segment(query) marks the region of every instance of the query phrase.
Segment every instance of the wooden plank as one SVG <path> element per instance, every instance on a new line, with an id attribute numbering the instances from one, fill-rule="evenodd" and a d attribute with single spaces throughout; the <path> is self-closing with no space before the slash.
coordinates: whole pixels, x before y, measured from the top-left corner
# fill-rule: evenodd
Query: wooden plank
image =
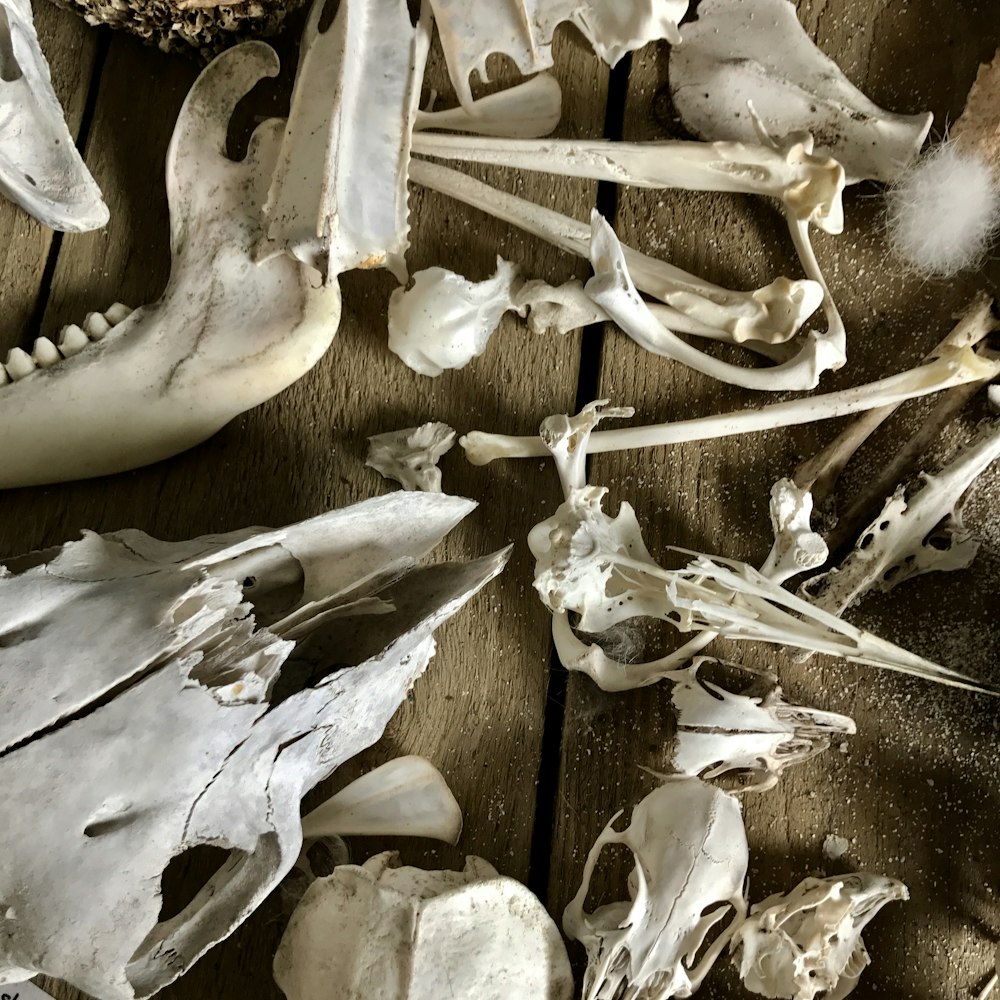
<path id="1" fill-rule="evenodd" d="M 996 800 L 986 777 L 998 755 L 994 708 L 990 700 L 820 659 L 800 667 L 775 650 L 716 643 L 715 654 L 777 669 L 792 700 L 853 715 L 859 731 L 843 754 L 833 750 L 787 774 L 778 788 L 744 803 L 751 851 L 750 899 L 789 889 L 806 875 L 868 870 L 903 878 L 913 899 L 891 907 L 865 935 L 874 960 L 854 997 L 967 996 L 984 984 L 1000 920 L 993 895 L 996 869 L 988 844 Z M 625 499 L 635 506 L 651 553 L 666 558 L 666 545 L 682 545 L 759 563 L 771 544 L 766 504 L 770 485 L 837 432 L 833 423 L 733 440 L 594 458 L 590 481 L 610 486 L 609 510 Z M 819 43 L 874 100 L 901 112 L 932 108 L 940 125 L 959 112 L 979 61 L 991 57 L 1000 32 L 996 9 L 943 9 L 929 0 L 892 4 L 820 0 L 799 4 L 802 20 Z M 571 675 L 568 686 L 549 896 L 557 914 L 579 886 L 584 856 L 611 815 L 625 809 L 619 828 L 657 780 L 639 767 L 667 771 L 673 726 L 665 684 L 621 695 L 602 694 L 586 677 Z M 844 199 L 849 223 L 843 237 L 816 239 L 818 253 L 848 326 L 850 362 L 840 373 L 824 376 L 825 390 L 859 383 L 910 364 L 939 339 L 976 287 L 995 287 L 994 269 L 947 282 L 924 282 L 908 277 L 886 256 L 877 187 L 863 184 Z M 781 273 L 800 274 L 778 210 L 750 199 L 622 189 L 617 228 L 624 241 L 729 287 L 754 288 Z M 869 604 L 854 620 L 930 657 L 993 678 L 1000 640 L 988 600 L 997 578 L 996 529 L 986 511 L 1000 476 L 986 478 L 969 515 L 988 538 L 975 568 L 960 575 L 926 577 Z M 606 334 L 598 396 L 637 406 L 636 424 L 700 415 L 768 401 L 756 394 L 725 386 L 643 353 L 619 332 Z M 647 48 L 632 64 L 624 138 L 683 137 L 670 108 L 665 52 Z M 912 406 L 903 420 L 873 442 L 845 482 L 846 492 L 858 490 L 927 407 Z M 593 883 L 588 907 L 625 898 L 625 881 L 634 861 L 625 851 L 609 852 Z M 730 998 L 740 989 L 721 961 L 699 996 Z M 821 845 L 829 833 L 849 838 L 849 853 L 837 863 L 824 858 Z M 582 948 L 571 946 L 581 969 Z"/>
<path id="2" fill-rule="evenodd" d="M 100 480 L 6 493 L 0 553 L 63 542 L 83 526 L 105 531 L 129 524 L 170 540 L 250 524 L 282 524 L 392 488 L 364 465 L 367 435 L 438 418 L 462 430 L 485 426 L 514 430 L 535 425 L 550 412 L 571 407 L 576 391 L 579 338 L 536 338 L 515 321 L 505 322 L 485 355 L 467 369 L 431 380 L 408 371 L 386 348 L 386 306 L 394 281 L 385 273 L 364 272 L 343 277 L 344 315 L 335 345 L 315 369 L 288 391 L 240 418 L 203 446 L 157 466 Z M 325 795 L 374 764 L 403 753 L 424 753 L 444 771 L 465 813 L 465 830 L 458 850 L 417 842 L 359 842 L 351 846 L 359 860 L 390 846 L 400 849 L 407 864 L 461 867 L 464 853 L 482 854 L 506 874 L 527 878 L 549 661 L 548 617 L 530 589 L 531 565 L 523 540 L 531 525 L 557 502 L 557 485 L 533 464 L 474 470 L 457 451 L 442 462 L 446 490 L 482 499 L 482 507 L 443 546 L 447 558 L 472 557 L 517 541 L 511 568 L 440 634 L 439 654 L 378 747 L 343 768 L 322 790 Z M 44 325 L 47 333 L 119 298 L 133 306 L 154 298 L 165 282 L 168 263 L 162 162 L 174 118 L 196 69 L 116 35 L 104 71 L 89 149 L 96 174 L 108 194 L 112 218 L 106 232 L 75 239 L 60 258 Z M 584 264 L 438 196 L 412 191 L 413 270 L 438 263 L 478 279 L 492 273 L 497 253 L 522 264 L 525 275 L 558 281 L 586 273 Z M 285 922 L 280 892 L 224 945 L 212 951 L 184 978 L 161 994 L 166 999 L 280 997 L 270 975 L 271 960 Z M 574 37 L 556 41 L 556 74 L 565 87 L 567 129 L 599 136 L 603 122 L 607 71 Z M 482 175 L 583 219 L 594 202 L 595 184 L 537 177 L 511 178 L 487 172 Z M 450 90 L 437 59 L 428 78 L 447 102 Z M 189 888 L 208 873 L 194 864 L 185 877 Z M 76 991 L 49 984 L 59 998 L 76 998 Z"/>
<path id="3" fill-rule="evenodd" d="M 5 319 L 0 350 L 5 358 L 7 350 L 22 343 L 31 332 L 29 328 L 36 316 L 41 285 L 54 234 L 13 203 L 0 198 L 0 282 Z M 79 18 L 48 3 L 33 4 L 34 19 L 41 47 L 49 62 L 55 92 L 62 105 L 71 134 L 78 136 L 93 73 L 98 34 Z"/>

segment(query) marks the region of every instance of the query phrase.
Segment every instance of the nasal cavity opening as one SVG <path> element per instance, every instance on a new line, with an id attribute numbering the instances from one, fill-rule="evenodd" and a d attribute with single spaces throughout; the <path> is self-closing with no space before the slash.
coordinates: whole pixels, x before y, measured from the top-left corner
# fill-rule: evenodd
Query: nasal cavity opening
<path id="1" fill-rule="evenodd" d="M 10 24 L 6 9 L 0 4 L 0 81 L 7 82 L 14 82 L 24 75 L 14 54 Z"/>

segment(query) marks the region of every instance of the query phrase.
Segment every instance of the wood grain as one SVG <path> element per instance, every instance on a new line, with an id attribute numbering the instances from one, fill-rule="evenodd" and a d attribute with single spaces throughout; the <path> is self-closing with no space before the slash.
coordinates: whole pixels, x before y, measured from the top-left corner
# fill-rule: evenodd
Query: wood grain
<path id="1" fill-rule="evenodd" d="M 536 338 L 516 321 L 504 322 L 486 354 L 466 370 L 432 380 L 410 372 L 386 347 L 386 307 L 394 282 L 386 273 L 360 272 L 343 276 L 344 314 L 334 346 L 316 368 L 288 391 L 238 419 L 201 447 L 156 466 L 104 479 L 4 493 L 0 555 L 66 541 L 82 527 L 107 530 L 129 525 L 170 540 L 252 524 L 283 524 L 395 488 L 364 466 L 367 435 L 439 418 L 459 428 L 536 426 L 551 411 L 572 408 L 576 392 L 579 337 Z M 377 747 L 347 765 L 308 800 L 308 806 L 372 766 L 401 753 L 423 753 L 442 769 L 465 812 L 465 829 L 458 849 L 416 841 L 357 841 L 351 848 L 359 861 L 387 847 L 398 848 L 407 864 L 460 868 L 465 853 L 482 854 L 506 874 L 527 880 L 549 663 L 548 616 L 530 588 L 531 568 L 524 538 L 531 524 L 559 500 L 556 483 L 532 465 L 474 469 L 456 451 L 442 462 L 446 490 L 478 498 L 483 504 L 446 542 L 441 557 L 467 558 L 516 542 L 511 568 L 440 633 L 437 657 Z M 106 230 L 67 242 L 56 266 L 43 327 L 48 334 L 117 299 L 134 306 L 154 299 L 164 286 L 169 262 L 162 160 L 177 111 L 198 69 L 192 63 L 149 50 L 130 38 L 115 35 L 103 72 L 87 157 L 108 197 L 112 220 Z M 438 263 L 478 280 L 492 273 L 497 253 L 520 263 L 526 275 L 558 281 L 586 273 L 584 264 L 438 196 L 412 191 L 412 270 Z M 287 916 L 287 901 L 279 891 L 235 934 L 160 995 L 166 999 L 279 997 L 269 967 Z M 601 135 L 608 71 L 569 33 L 557 40 L 555 72 L 564 87 L 570 134 Z M 481 176 L 584 219 L 594 202 L 596 184 L 535 177 L 516 178 L 494 171 Z M 196 888 L 211 871 L 209 858 L 186 860 L 172 876 L 180 893 Z M 442 65 L 436 60 L 427 79 L 444 107 L 451 97 Z M 491 68 L 499 86 L 513 77 L 499 60 Z M 47 982 L 54 995 L 71 1000 L 77 991 Z M 268 113 L 278 106 L 271 92 L 261 98 Z"/>
<path id="2" fill-rule="evenodd" d="M 985 982 L 1000 925 L 994 897 L 997 873 L 989 845 L 998 802 L 990 781 L 999 749 L 993 702 L 881 672 L 816 659 L 801 667 L 776 650 L 718 642 L 714 654 L 778 670 L 791 700 L 853 715 L 859 731 L 842 753 L 835 749 L 787 774 L 775 791 L 747 798 L 745 809 L 751 851 L 750 900 L 790 888 L 807 875 L 869 870 L 899 877 L 909 885 L 913 898 L 884 912 L 865 935 L 874 960 L 854 996 L 926 999 L 969 996 Z M 724 441 L 594 458 L 590 481 L 611 487 L 609 510 L 626 499 L 636 507 L 650 551 L 665 558 L 667 545 L 687 546 L 759 563 L 771 543 L 766 502 L 770 485 L 837 433 L 838 425 L 830 423 Z M 800 18 L 820 45 L 871 98 L 898 111 L 934 110 L 938 126 L 957 114 L 980 61 L 991 57 L 1000 39 L 997 10 L 965 5 L 944 10 L 932 1 L 878 4 L 831 1 L 799 4 Z M 552 908 L 558 913 L 579 885 L 584 857 L 605 823 L 619 808 L 626 811 L 618 827 L 657 780 L 639 767 L 667 771 L 672 735 L 668 690 L 662 685 L 623 695 L 604 695 L 584 676 L 569 677 L 550 889 Z M 817 250 L 849 330 L 849 364 L 821 384 L 826 390 L 859 383 L 913 363 L 940 337 L 976 288 L 996 289 L 993 268 L 951 282 L 919 282 L 889 258 L 881 229 L 881 198 L 875 185 L 861 185 L 845 198 L 849 226 L 842 237 L 817 239 Z M 800 274 L 779 213 L 773 206 L 745 198 L 622 189 L 617 228 L 624 241 L 730 287 L 754 288 L 781 273 Z M 1000 482 L 996 472 L 984 478 L 970 505 L 987 542 L 974 569 L 951 577 L 927 576 L 867 605 L 853 620 L 924 654 L 995 680 L 1000 640 L 989 598 L 997 578 L 996 529 L 988 509 Z M 636 423 L 658 422 L 767 402 L 763 395 L 727 387 L 642 352 L 621 334 L 609 329 L 605 337 L 598 396 L 637 407 Z M 625 139 L 684 137 L 669 102 L 666 51 L 647 48 L 632 63 L 625 120 Z M 911 405 L 860 454 L 843 484 L 846 499 L 927 409 Z M 625 898 L 625 880 L 634 860 L 624 851 L 608 853 L 593 884 L 588 906 Z M 700 995 L 721 998 L 744 994 L 722 961 Z M 836 863 L 823 858 L 822 841 L 831 832 L 849 838 L 850 851 Z M 940 453 L 956 446 L 960 429 L 952 428 Z"/>

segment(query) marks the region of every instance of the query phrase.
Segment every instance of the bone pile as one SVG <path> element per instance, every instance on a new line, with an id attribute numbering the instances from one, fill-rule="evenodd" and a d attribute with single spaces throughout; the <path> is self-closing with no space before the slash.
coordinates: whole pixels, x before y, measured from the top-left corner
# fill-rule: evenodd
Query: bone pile
<path id="1" fill-rule="evenodd" d="M 841 234 L 846 185 L 896 182 L 920 153 L 932 119 L 878 108 L 808 39 L 789 0 L 702 0 L 692 20 L 686 0 L 423 0 L 415 23 L 405 0 L 342 0 L 330 25 L 318 0 L 306 19 L 288 118 L 260 120 L 242 161 L 224 155 L 233 112 L 259 81 L 280 71 L 275 50 L 258 40 L 229 47 L 203 70 L 183 103 L 166 156 L 172 267 L 163 296 L 134 310 L 118 303 L 10 353 L 0 371 L 0 488 L 104 476 L 174 457 L 297 381 L 326 353 L 341 321 L 341 274 L 383 267 L 398 281 L 388 303 L 387 345 L 402 363 L 427 379 L 477 363 L 508 313 L 549 338 L 603 322 L 653 356 L 745 390 L 810 394 L 662 425 L 597 429 L 602 420 L 629 420 L 635 410 L 600 399 L 520 437 L 467 428 L 458 443 L 472 464 L 531 457 L 554 460 L 563 502 L 526 537 L 559 661 L 610 694 L 664 683 L 676 724 L 668 768 L 625 821 L 615 812 L 583 862 L 580 889 L 561 915 L 564 934 L 586 948 L 583 1000 L 666 1000 L 693 995 L 724 956 L 746 992 L 785 1000 L 843 1000 L 871 961 L 861 934 L 885 904 L 909 898 L 902 881 L 866 871 L 816 877 L 754 901 L 742 801 L 749 793 L 773 793 L 783 774 L 857 732 L 851 717 L 787 701 L 776 674 L 703 654 L 716 638 L 790 649 L 803 665 L 817 653 L 986 696 L 1000 693 L 994 682 L 903 648 L 848 620 L 860 600 L 924 573 L 965 570 L 980 546 L 962 519 L 963 498 L 1000 454 L 1000 418 L 986 419 L 935 473 L 913 472 L 949 418 L 1000 374 L 992 302 L 978 298 L 935 351 L 911 368 L 835 391 L 822 383 L 850 362 L 849 334 L 812 245 L 812 233 Z M 162 990 L 243 923 L 279 884 L 301 888 L 274 960 L 274 978 L 289 1000 L 510 1000 L 570 1000 L 576 990 L 564 939 L 540 900 L 487 859 L 469 855 L 462 871 L 421 871 L 387 851 L 353 864 L 343 837 L 400 835 L 460 842 L 462 808 L 431 761 L 405 755 L 371 771 L 302 816 L 303 796 L 380 736 L 434 655 L 434 631 L 504 567 L 507 550 L 466 563 L 421 562 L 475 504 L 446 494 L 438 464 L 459 434 L 431 420 L 371 436 L 368 464 L 404 489 L 279 529 L 249 528 L 172 543 L 126 528 L 11 560 L 0 572 L 0 769 L 10 823 L 0 838 L 0 984 L 45 973 L 106 1000 L 141 1000 Z M 826 447 L 770 486 L 771 552 L 756 566 L 724 552 L 649 552 L 632 505 L 605 512 L 608 488 L 589 481 L 587 455 L 741 435 L 849 415 L 853 421 Z M 737 193 L 777 204 L 801 268 L 750 291 L 727 289 L 622 243 L 606 218 L 575 219 L 482 182 L 460 168 L 475 163 L 650 188 Z M 72 233 L 104 226 L 109 214 L 63 120 L 26 0 L 0 0 L 0 191 L 48 226 Z M 568 21 L 608 66 L 648 43 L 669 47 L 670 88 L 678 114 L 696 139 L 642 142 L 549 138 L 562 119 L 562 91 L 553 76 L 552 34 Z M 408 273 L 410 185 L 444 193 L 590 262 L 592 278 L 553 286 L 498 256 L 494 276 L 478 283 L 442 265 Z M 816 519 L 854 453 L 901 403 L 933 395 L 927 422 L 834 525 Z M 161 916 L 161 879 L 172 859 L 206 844 L 229 851 L 227 860 L 179 914 Z M 623 844 L 636 862 L 616 902 L 585 908 L 603 850 Z M 647 660 L 615 655 L 615 635 L 638 622 L 666 623 L 682 637 Z M 458 102 L 453 108 L 419 106 L 435 31 Z M 526 79 L 481 99 L 473 94 L 493 55 L 506 55 Z"/>

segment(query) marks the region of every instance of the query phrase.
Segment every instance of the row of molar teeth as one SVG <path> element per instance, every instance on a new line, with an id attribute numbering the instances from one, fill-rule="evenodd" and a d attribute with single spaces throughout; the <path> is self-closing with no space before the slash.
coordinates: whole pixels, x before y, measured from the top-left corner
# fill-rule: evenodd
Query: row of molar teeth
<path id="1" fill-rule="evenodd" d="M 33 373 L 37 370 L 51 367 L 63 359 L 76 355 L 92 342 L 100 341 L 118 324 L 128 317 L 133 310 L 120 303 L 115 303 L 103 313 L 91 312 L 84 319 L 82 327 L 74 324 L 67 325 L 60 331 L 58 347 L 49 339 L 45 337 L 36 338 L 31 354 L 20 348 L 14 348 L 9 353 L 5 364 L 0 366 L 0 384 L 19 380 Z"/>

